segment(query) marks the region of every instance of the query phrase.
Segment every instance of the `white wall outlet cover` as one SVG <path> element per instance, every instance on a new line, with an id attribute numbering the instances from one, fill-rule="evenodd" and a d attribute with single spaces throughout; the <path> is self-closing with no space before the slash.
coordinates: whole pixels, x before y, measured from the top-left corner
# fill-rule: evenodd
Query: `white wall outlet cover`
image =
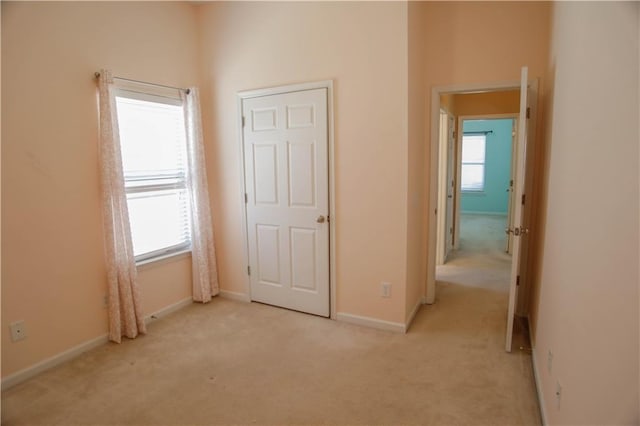
<path id="1" fill-rule="evenodd" d="M 387 282 L 381 282 L 381 296 L 387 298 L 391 297 L 391 283 Z"/>

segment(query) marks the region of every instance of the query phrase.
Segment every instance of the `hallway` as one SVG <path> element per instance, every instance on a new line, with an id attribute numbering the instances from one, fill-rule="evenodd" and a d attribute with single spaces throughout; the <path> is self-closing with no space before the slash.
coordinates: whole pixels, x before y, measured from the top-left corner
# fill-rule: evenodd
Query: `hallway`
<path id="1" fill-rule="evenodd" d="M 436 267 L 436 278 L 439 286 L 453 283 L 465 286 L 478 287 L 507 293 L 508 291 L 511 262 L 511 256 L 505 253 L 506 235 L 504 231 L 506 224 L 506 216 L 495 215 L 462 214 L 460 218 L 460 248 L 451 252 L 445 264 Z"/>

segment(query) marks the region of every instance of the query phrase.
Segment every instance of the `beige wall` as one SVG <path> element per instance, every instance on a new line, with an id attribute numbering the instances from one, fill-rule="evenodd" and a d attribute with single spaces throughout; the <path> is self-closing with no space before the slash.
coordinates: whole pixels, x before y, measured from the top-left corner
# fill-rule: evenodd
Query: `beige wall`
<path id="1" fill-rule="evenodd" d="M 450 113 L 456 116 L 503 114 L 519 113 L 520 106 L 519 103 L 519 90 L 504 90 L 500 91 L 477 93 L 453 94 L 442 94 L 440 97 L 440 106 Z"/>
<path id="2" fill-rule="evenodd" d="M 341 3 L 264 3 L 223 2 L 198 5 L 198 14 L 203 56 L 204 98 L 209 99 L 203 111 L 206 137 L 212 142 L 208 163 L 219 260 L 220 283 L 222 290 L 246 293 L 246 268 L 243 256 L 240 152 L 237 128 L 237 91 L 328 79 L 334 80 L 336 213 L 333 223 L 336 228 L 337 311 L 384 320 L 403 323 L 405 318 L 405 290 L 407 259 L 407 43 L 406 4 L 398 2 L 366 3 L 349 2 Z M 392 282 L 392 297 L 387 299 L 380 297 L 380 281 Z"/>
<path id="3" fill-rule="evenodd" d="M 426 268 L 425 262 L 427 245 L 426 238 L 425 205 L 423 201 L 426 193 L 424 166 L 423 161 L 427 144 L 425 129 L 425 110 L 427 99 L 424 64 L 426 53 L 424 46 L 426 35 L 426 28 L 424 24 L 426 7 L 424 2 L 409 2 L 408 7 L 408 141 L 408 161 L 407 240 L 407 264 L 406 323 L 410 320 L 410 316 L 425 295 Z"/>
<path id="4" fill-rule="evenodd" d="M 519 90 L 512 90 L 508 91 L 503 91 L 483 93 L 465 94 L 459 94 L 453 95 L 453 106 L 456 116 L 500 114 L 519 113 L 520 107 L 520 94 Z"/>
<path id="5" fill-rule="evenodd" d="M 638 3 L 613 2 L 609 3 L 557 3 L 554 7 L 554 18 L 550 75 L 553 79 L 553 92 L 547 119 L 548 181 L 545 186 L 544 231 L 539 287 L 534 300 L 535 357 L 540 378 L 543 407 L 549 424 L 638 424 L 640 420 L 638 408 L 639 258 L 639 100 Z M 556 406 L 555 393 L 558 380 L 563 388 L 560 408 Z M 547 371 L 547 353 L 553 351 L 552 372 Z"/>
<path id="6" fill-rule="evenodd" d="M 193 6 L 177 3 L 2 3 L 2 377 L 107 333 L 106 311 L 103 306 L 106 283 L 101 224 L 97 146 L 98 128 L 94 72 L 102 67 L 110 68 L 116 75 L 164 84 L 184 86 L 198 84 L 197 39 Z M 140 273 L 144 311 L 149 313 L 188 297 L 190 293 L 190 258 L 143 268 Z M 14 343 L 9 340 L 9 322 L 25 320 L 28 339 Z"/>

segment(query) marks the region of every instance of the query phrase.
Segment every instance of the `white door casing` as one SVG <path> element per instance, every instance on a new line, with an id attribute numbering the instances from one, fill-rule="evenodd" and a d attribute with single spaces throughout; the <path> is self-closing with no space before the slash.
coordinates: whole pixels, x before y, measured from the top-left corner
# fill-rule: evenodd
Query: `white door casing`
<path id="1" fill-rule="evenodd" d="M 518 277 L 520 270 L 520 260 L 522 240 L 528 231 L 524 226 L 523 221 L 523 204 L 517 200 L 522 200 L 525 191 L 525 187 L 527 143 L 527 136 L 528 80 L 528 67 L 523 67 L 521 73 L 520 102 L 520 111 L 518 121 L 517 141 L 515 146 L 516 152 L 516 168 L 515 179 L 513 189 L 513 195 L 516 201 L 513 207 L 513 227 L 508 230 L 514 235 L 512 242 L 512 257 L 508 305 L 505 348 L 507 352 L 511 352 L 512 344 L 514 320 L 518 288 Z"/>
<path id="2" fill-rule="evenodd" d="M 321 88 L 242 99 L 244 164 L 245 176 L 247 233 L 251 300 L 327 317 L 330 313 L 329 254 L 330 219 L 329 214 L 328 133 L 327 88 Z"/>

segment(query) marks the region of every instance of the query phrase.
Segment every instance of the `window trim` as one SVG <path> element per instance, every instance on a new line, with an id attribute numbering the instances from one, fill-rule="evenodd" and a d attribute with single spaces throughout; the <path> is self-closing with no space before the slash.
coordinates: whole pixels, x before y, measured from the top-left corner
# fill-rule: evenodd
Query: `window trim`
<path id="1" fill-rule="evenodd" d="M 114 82 L 113 99 L 115 104 L 115 99 L 119 97 L 174 106 L 179 106 L 184 108 L 184 103 L 180 95 L 180 90 L 151 84 L 145 84 L 114 78 Z M 192 236 L 189 234 L 189 241 L 134 256 L 136 267 L 138 267 L 158 262 L 187 253 L 191 253 L 192 247 Z M 126 187 L 127 180 L 123 175 L 125 186 L 125 197 L 131 194 L 176 189 L 184 189 L 189 195 L 190 191 L 188 183 L 188 164 L 183 177 L 181 175 L 180 182 L 167 184 L 148 185 L 131 188 Z M 188 199 L 188 208 L 191 209 L 191 204 Z M 117 105 L 114 112 L 118 114 Z M 122 142 L 118 141 L 122 147 Z"/>

